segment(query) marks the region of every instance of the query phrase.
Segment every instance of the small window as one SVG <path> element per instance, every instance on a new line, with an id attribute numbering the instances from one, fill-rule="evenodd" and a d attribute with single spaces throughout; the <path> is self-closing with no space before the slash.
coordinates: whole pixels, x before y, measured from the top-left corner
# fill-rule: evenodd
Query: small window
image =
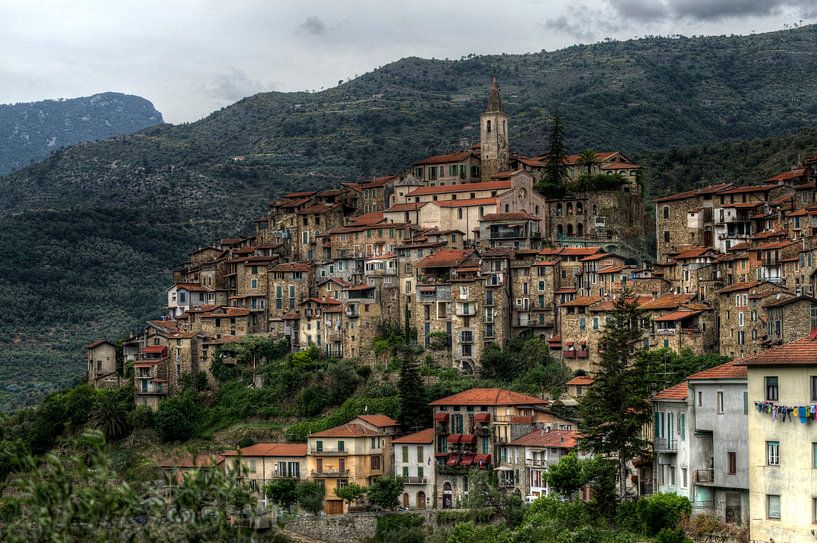
<path id="1" fill-rule="evenodd" d="M 778 401 L 778 379 L 775 375 L 774 377 L 765 377 L 765 399 L 768 401 Z"/>
<path id="2" fill-rule="evenodd" d="M 730 451 L 727 454 L 727 464 L 728 474 L 732 475 L 736 474 L 736 452 Z"/>
<path id="3" fill-rule="evenodd" d="M 779 520 L 781 518 L 780 511 L 780 495 L 767 495 L 767 519 L 775 519 Z"/>
<path id="4" fill-rule="evenodd" d="M 774 466 L 780 465 L 780 460 L 779 441 L 766 441 L 767 455 L 767 465 Z"/>
<path id="5" fill-rule="evenodd" d="M 698 391 L 698 404 L 697 402 L 698 407 L 702 407 L 702 395 L 703 397 L 702 391 Z"/>
<path id="6" fill-rule="evenodd" d="M 811 376 L 810 379 L 810 391 L 811 401 L 813 402 L 817 401 L 817 376 Z"/>
<path id="7" fill-rule="evenodd" d="M 717 413 L 719 414 L 723 414 L 724 412 L 724 403 L 723 392 L 718 390 L 717 395 Z"/>

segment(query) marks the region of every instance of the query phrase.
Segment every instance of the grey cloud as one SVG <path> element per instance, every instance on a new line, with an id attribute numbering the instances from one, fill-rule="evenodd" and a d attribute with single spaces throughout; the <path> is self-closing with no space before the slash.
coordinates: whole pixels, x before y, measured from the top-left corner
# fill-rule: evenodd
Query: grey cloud
<path id="1" fill-rule="evenodd" d="M 324 34 L 327 30 L 326 24 L 317 16 L 310 16 L 302 23 L 298 26 L 298 30 L 309 34 L 316 35 L 320 35 Z"/>
<path id="2" fill-rule="evenodd" d="M 633 19 L 641 21 L 653 21 L 665 18 L 669 13 L 669 7 L 664 0 L 609 0 L 609 4 L 617 14 L 627 19 Z"/>
<path id="3" fill-rule="evenodd" d="M 207 91 L 209 95 L 220 100 L 229 102 L 233 102 L 262 91 L 270 91 L 276 89 L 265 86 L 262 82 L 250 78 L 244 71 L 234 68 L 228 72 L 216 74 L 211 77 L 207 87 Z"/>
<path id="4" fill-rule="evenodd" d="M 767 16 L 780 13 L 786 9 L 790 9 L 798 13 L 802 16 L 813 16 L 817 13 L 815 9 L 814 0 L 608 0 L 609 6 L 622 18 L 643 21 L 675 20 L 686 19 L 700 21 L 710 20 L 714 21 L 730 18 L 740 18 L 752 16 Z"/>
<path id="5" fill-rule="evenodd" d="M 600 28 L 595 20 L 590 20 L 586 9 L 582 9 L 585 13 L 579 14 L 570 18 L 563 16 L 556 18 L 548 19 L 541 25 L 550 31 L 559 32 L 572 36 L 578 40 L 583 41 L 591 41 L 596 39 L 597 35 L 595 29 Z"/>

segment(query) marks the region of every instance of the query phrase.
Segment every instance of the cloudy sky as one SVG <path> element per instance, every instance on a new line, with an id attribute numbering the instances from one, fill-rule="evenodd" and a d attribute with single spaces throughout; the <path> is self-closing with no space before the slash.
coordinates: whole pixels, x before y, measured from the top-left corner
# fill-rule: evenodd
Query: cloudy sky
<path id="1" fill-rule="evenodd" d="M 319 90 L 406 56 L 457 58 L 467 54 L 518 53 L 552 50 L 578 43 L 592 43 L 606 38 L 625 39 L 647 35 L 747 34 L 781 29 L 797 24 L 817 22 L 817 0 L 377 0 L 1 0 L 0 7 L 0 103 L 81 96 L 109 90 L 137 94 L 151 100 L 170 123 L 192 121 L 248 95 L 263 91 Z"/>

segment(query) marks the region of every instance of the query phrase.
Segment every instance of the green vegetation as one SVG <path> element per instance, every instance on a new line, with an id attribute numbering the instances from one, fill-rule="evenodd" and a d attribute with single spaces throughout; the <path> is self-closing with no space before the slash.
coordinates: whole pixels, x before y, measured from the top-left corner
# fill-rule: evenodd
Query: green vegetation
<path id="1" fill-rule="evenodd" d="M 367 498 L 369 503 L 383 509 L 394 509 L 399 506 L 399 497 L 403 492 L 404 482 L 402 477 L 388 476 L 381 476 L 370 485 L 367 490 Z"/>
<path id="2" fill-rule="evenodd" d="M 27 165 L 33 161 L 43 159 L 56 149 L 82 142 L 97 140 L 137 131 L 161 123 L 163 117 L 150 102 L 140 97 L 111 92 L 106 92 L 87 97 L 41 101 L 28 103 L 0 104 L 0 126 L 7 130 L 2 136 L 3 143 L 0 147 L 0 175 Z"/>
<path id="3" fill-rule="evenodd" d="M 402 356 L 398 386 L 399 399 L 400 403 L 399 421 L 403 429 L 409 431 L 418 431 L 430 424 L 430 413 L 427 403 L 428 402 L 416 358 L 416 353 L 406 350 Z"/>
<path id="4" fill-rule="evenodd" d="M 354 483 L 351 483 L 344 486 L 335 488 L 334 492 L 336 496 L 341 498 L 350 505 L 356 502 L 365 496 L 367 492 L 367 488 Z"/>
<path id="5" fill-rule="evenodd" d="M 292 507 L 290 506 L 298 501 L 298 496 L 297 489 L 298 481 L 293 478 L 279 478 L 267 484 L 264 490 L 265 494 L 275 503 L 279 506 L 288 510 Z"/>
<path id="6" fill-rule="evenodd" d="M 375 543 L 424 543 L 426 540 L 423 530 L 423 517 L 416 514 L 385 514 L 378 517 L 375 538 Z"/>
<path id="7" fill-rule="evenodd" d="M 566 383 L 572 375 L 569 369 L 559 360 L 551 357 L 546 341 L 532 337 L 513 337 L 501 348 L 493 343 L 485 347 L 480 361 L 482 378 L 496 381 L 515 390 L 534 395 L 549 393 L 552 398 L 557 398 L 566 390 Z"/>
<path id="8" fill-rule="evenodd" d="M 595 454 L 613 458 L 619 463 L 618 478 L 622 497 L 626 491 L 626 462 L 630 459 L 647 456 L 650 451 L 649 443 L 643 436 L 643 427 L 650 422 L 652 410 L 649 401 L 649 383 L 644 369 L 637 363 L 636 350 L 643 333 L 641 326 L 641 313 L 636 303 L 628 301 L 629 294 L 626 290 L 617 299 L 599 343 L 599 350 L 603 352 L 592 386 L 581 398 L 579 405 L 579 430 L 581 434 L 580 447 Z"/>
<path id="9" fill-rule="evenodd" d="M 810 76 L 817 26 L 805 26 L 794 30 L 740 37 L 661 38 L 605 43 L 523 55 L 472 56 L 459 61 L 404 59 L 322 93 L 263 93 L 243 100 L 193 124 L 151 127 L 137 134 L 59 150 L 45 161 L 0 178 L 0 299 L 6 310 L 0 326 L 0 409 L 7 411 L 39 402 L 49 392 L 71 386 L 82 376 L 82 344 L 99 337 L 122 338 L 161 313 L 163 288 L 170 284 L 170 268 L 197 246 L 235 231 L 246 231 L 270 198 L 296 187 L 304 190 L 401 170 L 424 155 L 453 150 L 463 138 L 476 142 L 475 122 L 485 105 L 489 74 L 495 74 L 503 88 L 503 103 L 511 116 L 510 141 L 514 151 L 539 154 L 545 149 L 554 110 L 561 111 L 566 151 L 619 149 L 645 165 L 648 192 L 657 195 L 713 181 L 751 182 L 774 174 L 817 149 L 816 108 L 812 97 L 817 95 L 817 80 Z"/>
<path id="10" fill-rule="evenodd" d="M 296 487 L 296 494 L 299 505 L 306 511 L 311 513 L 317 515 L 322 511 L 325 492 L 324 487 L 313 481 L 300 481 Z"/>

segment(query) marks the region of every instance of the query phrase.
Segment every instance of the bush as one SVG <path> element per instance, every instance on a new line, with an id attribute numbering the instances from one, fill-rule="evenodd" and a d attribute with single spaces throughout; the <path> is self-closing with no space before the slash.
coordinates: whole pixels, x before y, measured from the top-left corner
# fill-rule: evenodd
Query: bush
<path id="1" fill-rule="evenodd" d="M 255 444 L 255 440 L 252 438 L 248 436 L 244 436 L 239 439 L 239 440 L 237 444 L 238 448 L 241 449 L 248 447 L 249 447 Z"/>
<path id="2" fill-rule="evenodd" d="M 303 509 L 318 516 L 323 506 L 324 488 L 316 482 L 302 481 L 297 484 L 296 493 L 298 502 Z"/>
<path id="3" fill-rule="evenodd" d="M 663 528 L 676 528 L 683 519 L 691 514 L 691 505 L 689 500 L 685 497 L 670 493 L 659 493 L 639 500 L 637 507 L 638 514 L 646 534 L 652 536 L 658 534 Z"/>
<path id="4" fill-rule="evenodd" d="M 154 417 L 154 423 L 156 431 L 162 441 L 186 441 L 192 437 L 196 411 L 200 408 L 188 395 L 183 395 L 178 397 L 164 400 L 160 406 Z"/>
<path id="5" fill-rule="evenodd" d="M 622 502 L 618 505 L 615 520 L 615 524 L 618 528 L 632 532 L 639 533 L 643 530 L 643 525 L 640 519 L 638 511 L 638 502 L 631 500 Z"/>
<path id="6" fill-rule="evenodd" d="M 315 416 L 321 413 L 329 404 L 329 396 L 324 387 L 314 384 L 304 390 L 299 399 L 298 406 L 298 410 L 301 415 L 307 417 Z"/>
<path id="7" fill-rule="evenodd" d="M 141 429 L 153 427 L 154 413 L 148 406 L 139 406 L 131 412 L 130 420 L 132 428 Z"/>
<path id="8" fill-rule="evenodd" d="M 416 514 L 386 514 L 378 517 L 375 537 L 375 541 L 379 543 L 390 543 L 397 542 L 404 543 L 423 542 L 425 538 L 421 528 L 423 525 L 423 517 Z M 415 538 L 419 531 L 420 539 Z"/>
<path id="9" fill-rule="evenodd" d="M 655 539 L 655 543 L 686 543 L 690 541 L 685 535 L 683 531 L 679 529 L 665 528 L 658 533 Z"/>

